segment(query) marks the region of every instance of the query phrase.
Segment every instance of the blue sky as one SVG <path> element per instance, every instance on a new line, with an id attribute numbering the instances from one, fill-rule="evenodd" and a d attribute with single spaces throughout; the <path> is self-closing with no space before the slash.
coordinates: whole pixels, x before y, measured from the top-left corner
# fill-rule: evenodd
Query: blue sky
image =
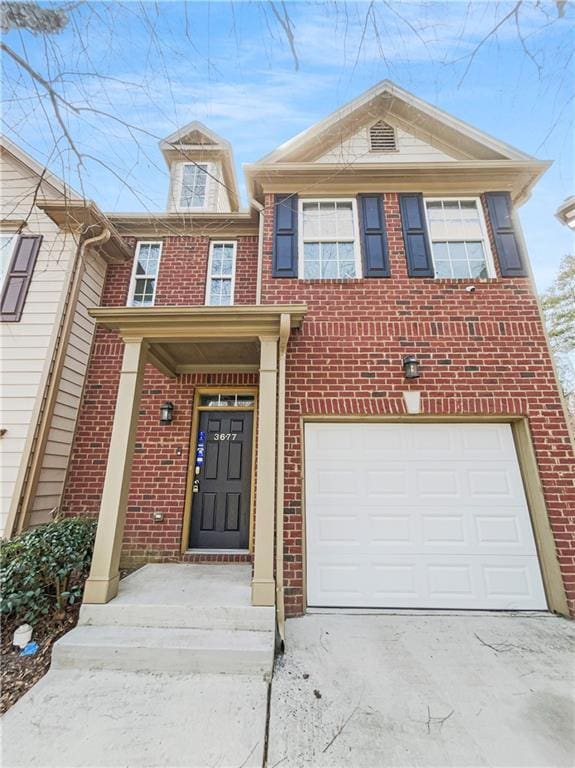
<path id="1" fill-rule="evenodd" d="M 574 193 L 573 150 L 575 74 L 573 57 L 575 10 L 570 4 L 559 19 L 555 3 L 525 3 L 484 42 L 486 35 L 516 6 L 513 2 L 377 2 L 295 2 L 285 4 L 292 24 L 298 67 L 270 2 L 170 2 L 84 3 L 70 13 L 70 22 L 62 34 L 48 38 L 12 31 L 4 40 L 34 66 L 72 106 L 88 110 L 77 113 L 62 105 L 63 120 L 79 152 L 86 156 L 78 175 L 77 160 L 56 123 L 46 92 L 4 56 L 2 128 L 14 141 L 108 211 L 163 210 L 167 195 L 169 177 L 156 142 L 182 125 L 197 118 L 231 141 L 243 194 L 242 163 L 254 161 L 382 79 L 389 78 L 424 99 L 524 151 L 555 162 L 520 212 L 538 285 L 542 290 L 551 282 L 563 254 L 574 251 L 571 235 L 553 216 L 562 199 Z M 92 107 L 110 115 L 93 114 Z M 282 14 L 281 1 L 274 7 Z"/>

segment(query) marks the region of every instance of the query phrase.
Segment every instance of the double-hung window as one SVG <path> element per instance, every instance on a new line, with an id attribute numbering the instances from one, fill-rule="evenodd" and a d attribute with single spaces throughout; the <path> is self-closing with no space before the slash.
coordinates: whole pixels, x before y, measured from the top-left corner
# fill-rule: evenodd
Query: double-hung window
<path id="1" fill-rule="evenodd" d="M 425 200 L 425 205 L 435 273 L 435 278 L 486 278 L 495 276 L 492 256 L 481 204 L 478 198 L 446 199 L 429 198 Z"/>
<path id="2" fill-rule="evenodd" d="M 206 291 L 206 305 L 223 306 L 232 305 L 234 301 L 236 246 L 236 241 L 211 241 L 210 246 Z"/>
<path id="3" fill-rule="evenodd" d="M 179 203 L 179 207 L 183 209 L 204 208 L 206 203 L 207 179 L 208 164 L 184 163 L 182 170 Z"/>
<path id="4" fill-rule="evenodd" d="M 145 307 L 154 305 L 158 272 L 162 246 L 161 241 L 140 241 L 137 245 L 132 275 L 128 304 L 132 306 Z"/>
<path id="5" fill-rule="evenodd" d="M 300 257 L 299 274 L 305 279 L 347 279 L 360 277 L 361 273 L 356 204 L 354 200 L 345 200 L 300 200 Z"/>

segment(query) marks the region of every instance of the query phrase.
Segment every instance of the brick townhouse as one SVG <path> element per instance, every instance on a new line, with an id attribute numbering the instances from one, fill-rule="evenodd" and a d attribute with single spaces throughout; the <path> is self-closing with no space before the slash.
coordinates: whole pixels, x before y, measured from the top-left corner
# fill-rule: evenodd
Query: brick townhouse
<path id="1" fill-rule="evenodd" d="M 102 604 L 117 594 L 119 564 L 164 561 L 253 563 L 252 600 L 255 605 L 276 605 L 280 622 L 311 607 L 573 610 L 575 606 L 574 454 L 515 208 L 523 203 L 548 164 L 506 145 L 385 81 L 245 169 L 250 209 L 241 210 L 230 144 L 200 123 L 192 123 L 160 143 L 171 174 L 167 211 L 155 214 L 109 214 L 107 218 L 134 251 L 134 261 L 109 264 L 100 306 L 90 311 L 97 324 L 63 500 L 65 512 L 100 515 L 95 553 L 84 601 Z"/>

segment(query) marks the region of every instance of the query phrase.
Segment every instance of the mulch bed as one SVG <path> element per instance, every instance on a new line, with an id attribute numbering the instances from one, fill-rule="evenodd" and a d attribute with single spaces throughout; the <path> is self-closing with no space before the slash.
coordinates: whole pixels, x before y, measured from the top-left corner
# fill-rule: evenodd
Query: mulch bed
<path id="1" fill-rule="evenodd" d="M 35 625 L 32 640 L 38 643 L 39 649 L 34 656 L 21 657 L 19 648 L 12 646 L 13 633 L 20 622 L 16 622 L 12 617 L 2 618 L 2 637 L 0 663 L 0 679 L 1 683 L 0 704 L 0 714 L 3 714 L 47 672 L 50 667 L 52 647 L 55 641 L 75 626 L 78 620 L 80 601 L 68 607 L 62 617 L 50 616 L 37 621 Z"/>
<path id="2" fill-rule="evenodd" d="M 19 648 L 12 646 L 12 639 L 14 631 L 20 622 L 15 621 L 12 617 L 2 617 L 1 624 L 0 671 L 0 715 L 4 714 L 19 699 L 37 682 L 44 676 L 50 667 L 53 644 L 63 635 L 75 627 L 77 623 L 82 600 L 78 600 L 75 604 L 68 606 L 64 614 L 58 617 L 54 614 L 37 621 L 34 627 L 32 638 L 40 647 L 34 656 L 21 657 Z M 119 571 L 121 579 L 138 569 L 135 567 Z"/>

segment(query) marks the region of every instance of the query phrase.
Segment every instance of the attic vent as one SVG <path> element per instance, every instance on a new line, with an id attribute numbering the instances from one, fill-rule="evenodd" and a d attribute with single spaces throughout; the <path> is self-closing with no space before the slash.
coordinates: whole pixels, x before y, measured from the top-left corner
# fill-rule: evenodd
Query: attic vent
<path id="1" fill-rule="evenodd" d="M 397 150 L 395 130 L 392 126 L 381 120 L 371 126 L 369 133 L 370 137 L 370 150 L 376 152 L 388 152 Z"/>

